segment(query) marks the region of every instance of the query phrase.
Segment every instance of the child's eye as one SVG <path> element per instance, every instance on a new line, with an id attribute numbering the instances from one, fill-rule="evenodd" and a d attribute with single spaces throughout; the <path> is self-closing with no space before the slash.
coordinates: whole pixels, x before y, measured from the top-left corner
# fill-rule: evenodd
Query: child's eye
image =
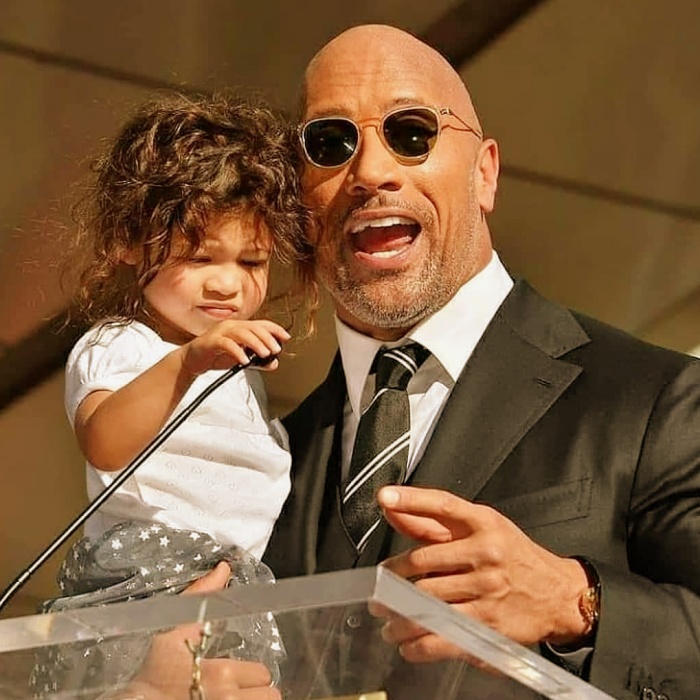
<path id="1" fill-rule="evenodd" d="M 204 255 L 194 255 L 189 258 L 190 263 L 200 264 L 209 263 L 213 260 L 210 256 Z"/>
<path id="2" fill-rule="evenodd" d="M 267 263 L 267 259 L 245 259 L 240 262 L 244 267 L 255 268 L 264 267 Z"/>

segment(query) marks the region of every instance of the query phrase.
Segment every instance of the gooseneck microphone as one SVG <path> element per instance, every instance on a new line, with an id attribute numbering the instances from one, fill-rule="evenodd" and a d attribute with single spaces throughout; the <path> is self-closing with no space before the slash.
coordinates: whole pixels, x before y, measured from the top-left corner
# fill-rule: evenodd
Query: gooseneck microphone
<path id="1" fill-rule="evenodd" d="M 254 354 L 249 353 L 250 363 L 233 366 L 209 385 L 199 394 L 179 413 L 167 423 L 153 439 L 120 473 L 65 529 L 21 574 L 17 576 L 5 590 L 0 598 L 0 611 L 31 577 L 99 508 L 167 439 L 214 390 L 240 371 L 252 366 L 264 366 L 276 359 L 277 355 L 261 358 Z"/>

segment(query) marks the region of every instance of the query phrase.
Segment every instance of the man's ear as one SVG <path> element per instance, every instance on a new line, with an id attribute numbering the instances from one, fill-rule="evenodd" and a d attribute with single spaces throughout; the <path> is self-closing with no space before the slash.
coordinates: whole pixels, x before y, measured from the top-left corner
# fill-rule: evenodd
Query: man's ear
<path id="1" fill-rule="evenodd" d="M 494 139 L 488 138 L 483 141 L 477 156 L 476 168 L 477 196 L 481 210 L 486 214 L 490 213 L 494 210 L 500 164 L 498 145 Z"/>

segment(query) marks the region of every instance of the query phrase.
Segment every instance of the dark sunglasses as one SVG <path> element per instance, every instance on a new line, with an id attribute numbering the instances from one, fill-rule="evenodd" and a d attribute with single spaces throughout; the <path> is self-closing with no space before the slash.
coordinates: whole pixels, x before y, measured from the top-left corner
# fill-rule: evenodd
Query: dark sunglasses
<path id="1" fill-rule="evenodd" d="M 479 139 L 483 138 L 482 133 L 468 124 L 448 108 L 436 108 L 425 106 L 409 106 L 392 110 L 381 119 L 365 120 L 359 123 L 343 116 L 331 116 L 312 119 L 301 125 L 298 130 L 300 140 L 305 156 L 312 165 L 322 168 L 335 168 L 347 164 L 359 150 L 363 128 L 374 125 L 385 147 L 403 164 L 416 164 L 424 161 L 436 145 L 441 129 L 450 125 L 442 123 L 442 116 L 452 116 L 462 125 L 463 129 L 476 135 Z"/>

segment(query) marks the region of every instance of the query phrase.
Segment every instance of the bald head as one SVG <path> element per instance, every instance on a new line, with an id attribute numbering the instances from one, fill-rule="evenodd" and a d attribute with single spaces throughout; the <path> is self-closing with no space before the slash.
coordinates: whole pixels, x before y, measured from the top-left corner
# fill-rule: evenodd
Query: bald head
<path id="1" fill-rule="evenodd" d="M 434 49 L 407 32 L 387 25 L 363 25 L 348 29 L 330 41 L 313 57 L 306 70 L 302 95 L 302 114 L 308 117 L 308 111 L 334 87 L 346 87 L 355 91 L 362 87 L 360 78 L 365 77 L 373 83 L 397 87 L 405 84 L 406 93 L 405 100 L 420 97 L 427 92 L 435 94 L 435 106 L 449 106 L 462 117 L 480 130 L 480 126 L 469 94 L 461 78 L 444 57 Z"/>
<path id="2" fill-rule="evenodd" d="M 311 61 L 305 75 L 302 121 L 313 123 L 304 130 L 306 161 L 302 174 L 303 195 L 315 215 L 310 234 L 316 255 L 315 268 L 319 279 L 331 294 L 338 318 L 358 332 L 383 340 L 393 340 L 444 306 L 462 285 L 487 265 L 493 252 L 485 216 L 493 207 L 498 167 L 497 148 L 493 139 L 484 139 L 467 89 L 459 76 L 438 52 L 404 31 L 389 26 L 367 25 L 348 29 L 324 46 Z M 337 164 L 314 160 L 310 153 L 330 154 Z M 432 123 L 421 108 L 429 108 L 438 121 Z M 410 155 L 416 143 L 420 153 Z"/>

